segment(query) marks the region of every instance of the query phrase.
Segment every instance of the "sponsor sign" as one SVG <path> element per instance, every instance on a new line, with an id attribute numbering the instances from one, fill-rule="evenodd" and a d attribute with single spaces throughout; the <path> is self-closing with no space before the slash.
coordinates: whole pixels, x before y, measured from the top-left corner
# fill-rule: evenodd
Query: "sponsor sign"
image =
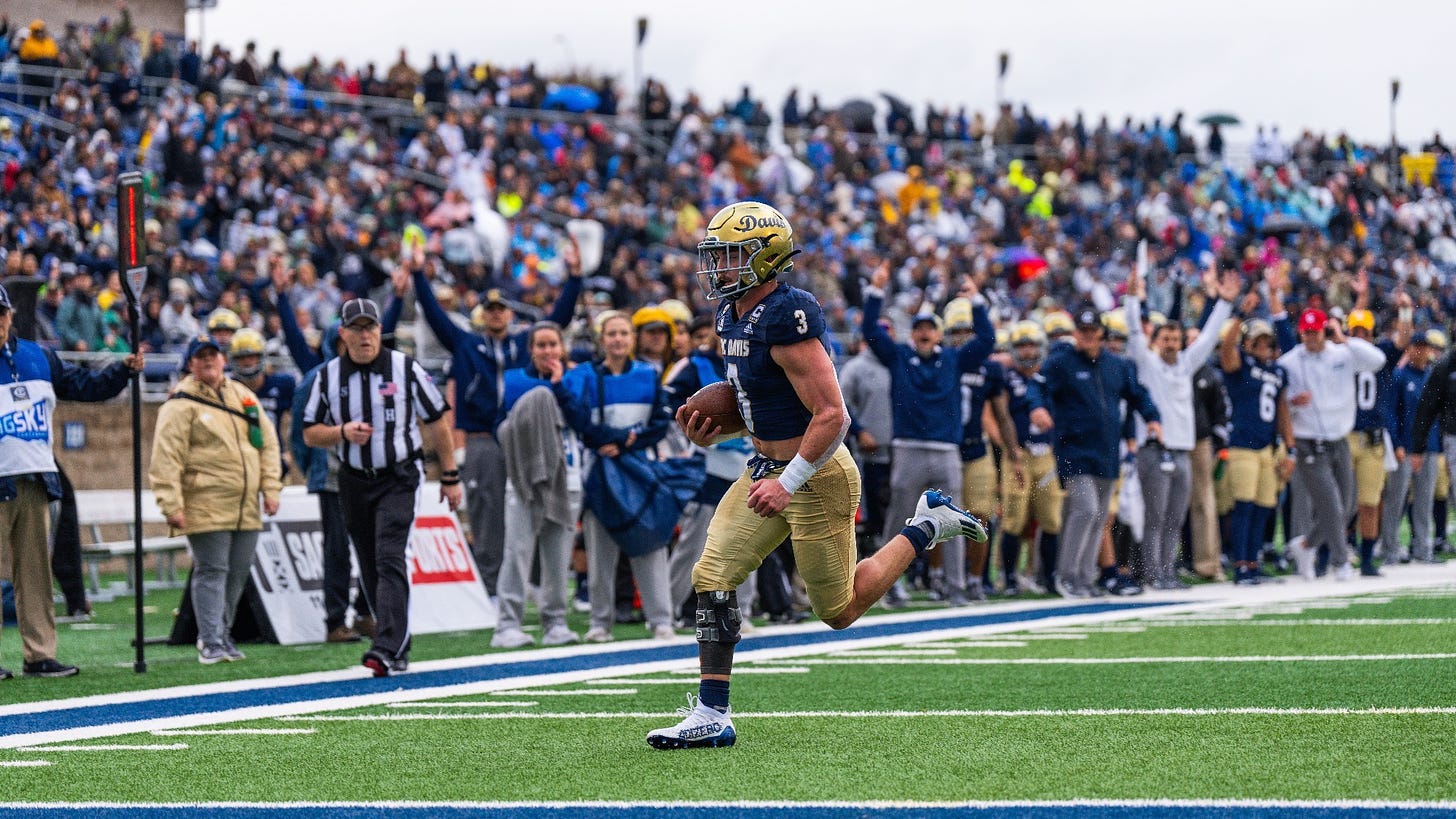
<path id="1" fill-rule="evenodd" d="M 326 638 L 323 590 L 323 541 L 317 499 L 296 487 L 283 491 L 278 514 L 265 520 L 252 567 L 252 578 L 273 631 L 281 644 L 322 643 Z M 422 490 L 407 556 L 411 582 L 411 632 L 417 634 L 493 628 L 496 623 L 496 607 L 486 594 L 457 518 L 438 498 L 438 485 L 430 482 Z M 353 577 L 358 578 L 357 562 L 353 563 Z"/>

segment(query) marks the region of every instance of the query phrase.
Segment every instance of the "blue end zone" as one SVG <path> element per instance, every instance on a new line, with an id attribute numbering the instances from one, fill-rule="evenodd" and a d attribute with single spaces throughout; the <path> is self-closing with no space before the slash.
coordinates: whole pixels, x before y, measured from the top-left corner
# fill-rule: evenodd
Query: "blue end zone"
<path id="1" fill-rule="evenodd" d="M 394 690 L 412 690 L 574 671 L 604 669 L 620 665 L 678 660 L 688 662 L 697 660 L 697 644 L 662 646 L 644 642 L 644 648 L 625 648 L 619 651 L 414 673 L 379 679 L 370 678 L 294 685 L 229 693 L 198 695 L 112 705 L 98 705 L 0 717 L 0 736 L 44 732 L 247 708 L 371 694 Z M 917 634 L 929 631 L 1005 623 L 1029 623 L 1048 618 L 1160 607 L 1170 603 L 1097 603 L 1014 612 L 971 614 L 908 622 L 878 623 L 871 619 L 842 632 L 831 631 L 746 637 L 739 650 L 805 646 L 856 639 Z"/>
<path id="2" fill-rule="evenodd" d="M 1079 819 L 1093 815 L 1110 819 L 1231 819 L 1249 817 L 1268 819 L 1409 819 L 1456 816 L 1456 809 L 1408 807 L 1265 805 L 1201 805 L 1195 804 L 1121 805 L 1117 804 L 1045 805 L 1018 803 L 1005 805 L 890 808 L 810 805 L 798 806 L 604 806 L 525 805 L 508 807 L 315 805 L 271 808 L 222 806 L 167 807 L 157 806 L 120 807 L 30 808 L 0 811 L 0 816 L 67 817 L 84 814 L 95 819 L 193 819 L 227 817 L 231 819 L 301 819 L 326 816 L 336 819 L 372 819 L 381 815 L 425 819 L 525 819 L 544 816 L 577 819 L 660 819 L 668 811 L 674 819 L 857 819 L 948 819 L 952 817 L 973 817 L 977 819 Z"/>

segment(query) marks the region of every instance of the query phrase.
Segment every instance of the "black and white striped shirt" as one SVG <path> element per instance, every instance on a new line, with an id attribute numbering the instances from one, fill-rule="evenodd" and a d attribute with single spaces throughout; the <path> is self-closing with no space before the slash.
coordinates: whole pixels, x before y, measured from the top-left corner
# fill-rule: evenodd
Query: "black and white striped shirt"
<path id="1" fill-rule="evenodd" d="M 345 440 L 339 444 L 338 455 L 345 464 L 359 470 L 384 469 L 421 458 L 423 446 L 418 424 L 429 423 L 439 419 L 448 408 L 448 404 L 427 372 L 412 358 L 397 351 L 385 349 L 368 365 L 357 365 L 345 354 L 332 359 L 319 372 L 311 388 L 303 416 L 304 428 L 317 424 L 332 426 L 358 421 L 372 425 L 373 433 L 367 445 L 361 446 Z"/>

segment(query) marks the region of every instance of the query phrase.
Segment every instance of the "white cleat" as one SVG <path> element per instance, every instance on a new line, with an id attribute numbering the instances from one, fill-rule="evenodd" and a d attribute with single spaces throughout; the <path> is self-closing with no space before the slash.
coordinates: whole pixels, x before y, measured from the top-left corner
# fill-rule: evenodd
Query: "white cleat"
<path id="1" fill-rule="evenodd" d="M 959 536 L 965 536 L 976 542 L 986 542 L 987 534 L 983 523 L 973 515 L 953 505 L 950 495 L 935 489 L 924 491 L 917 505 L 914 517 L 907 520 L 905 525 L 913 526 L 928 520 L 934 526 L 933 545 Z"/>
<path id="2" fill-rule="evenodd" d="M 535 640 L 519 628 L 508 628 L 495 631 L 490 644 L 492 648 L 499 648 L 514 649 L 534 645 Z"/>
<path id="3" fill-rule="evenodd" d="M 1289 540 L 1286 547 L 1286 551 L 1295 563 L 1299 574 L 1307 581 L 1314 581 L 1316 577 L 1316 568 L 1317 550 L 1306 546 L 1306 536 L 1298 536 Z"/>
<path id="4" fill-rule="evenodd" d="M 736 739 L 736 733 L 729 715 L 704 704 L 692 694 L 687 694 L 688 707 L 676 709 L 683 718 L 676 726 L 651 731 L 647 736 L 647 742 L 654 748 L 662 750 L 727 747 L 732 746 Z"/>
<path id="5" fill-rule="evenodd" d="M 556 646 L 578 644 L 582 638 L 564 624 L 557 624 L 547 629 L 542 638 L 542 646 Z"/>

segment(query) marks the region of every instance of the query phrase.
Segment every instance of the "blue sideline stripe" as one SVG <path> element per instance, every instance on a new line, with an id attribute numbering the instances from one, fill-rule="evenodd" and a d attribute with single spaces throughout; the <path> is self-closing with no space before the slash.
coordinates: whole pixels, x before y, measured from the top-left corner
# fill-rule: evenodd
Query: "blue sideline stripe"
<path id="1" fill-rule="evenodd" d="M 1141 805 L 1095 805 L 1039 805 L 1025 804 L 970 807 L 863 808 L 847 806 L 784 806 L 762 807 L 715 806 L 679 806 L 669 809 L 673 819 L 872 819 L 945 819 L 968 816 L 977 819 L 1079 819 L 1091 815 L 1121 819 L 1231 819 L 1247 817 L 1262 819 L 1414 819 L 1456 816 L 1456 810 L 1439 808 L 1355 807 L 1276 805 L 1261 806 Z M 443 819 L 521 819 L 544 816 L 577 819 L 659 819 L 668 810 L 660 806 L 567 806 L 469 807 L 424 806 L 412 807 L 321 806 L 268 807 L 195 807 L 35 808 L 0 811 L 0 816 L 24 816 L 45 819 L 84 815 L 98 819 L 145 819 L 152 816 L 167 819 L 301 819 L 327 816 L 333 819 L 373 819 L 385 811 L 391 816 Z"/>
<path id="2" fill-rule="evenodd" d="M 385 690 L 409 690 L 601 668 L 630 664 L 676 660 L 691 661 L 697 658 L 697 644 L 646 647 L 612 652 L 412 673 L 380 679 L 370 678 L 302 684 L 229 693 L 197 695 L 113 705 L 98 705 L 0 717 L 0 736 L 60 730 L 247 708 L 380 693 Z M 1028 622 L 1049 618 L 1161 606 L 1169 603 L 1098 603 L 1015 612 L 972 614 L 920 621 L 858 625 L 848 632 L 823 631 L 801 634 L 756 636 L 744 639 L 743 650 L 811 645 L 854 639 L 907 635 L 936 630 L 1003 623 Z"/>

